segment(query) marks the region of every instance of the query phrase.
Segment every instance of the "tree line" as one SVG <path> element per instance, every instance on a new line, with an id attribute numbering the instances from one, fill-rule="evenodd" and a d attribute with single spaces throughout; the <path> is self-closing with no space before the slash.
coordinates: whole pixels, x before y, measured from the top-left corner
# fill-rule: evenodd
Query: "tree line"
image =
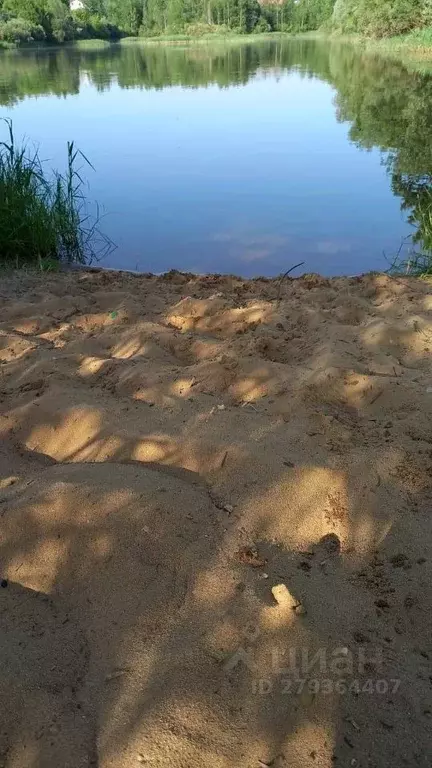
<path id="1" fill-rule="evenodd" d="M 87 38 L 117 39 L 123 36 L 155 36 L 167 34 L 186 34 L 192 37 L 215 32 L 221 34 L 237 33 L 242 34 L 278 31 L 291 32 L 303 32 L 317 29 L 330 19 L 333 11 L 334 0 L 285 0 L 281 2 L 261 4 L 256 0 L 84 0 L 84 8 L 70 11 L 68 0 L 0 0 L 0 40 L 15 42 L 46 41 L 59 43 L 74 39 Z"/>
<path id="2" fill-rule="evenodd" d="M 322 28 L 343 33 L 357 33 L 379 37 L 399 34 L 432 24 L 432 0 L 267 0 L 163 0 L 83 0 L 83 9 L 71 11 L 68 0 L 0 0 L 0 41 L 16 43 L 48 41 L 58 43 L 81 38 L 98 38 L 112 40 L 125 36 L 153 36 L 182 34 L 193 37 L 212 33 L 227 34 L 234 33 L 241 34 L 273 32 L 306 32 Z"/>
<path id="3" fill-rule="evenodd" d="M 83 0 L 84 8 L 71 12 L 68 0 L 0 0 L 0 41 L 18 43 L 47 41 L 58 43 L 81 38 L 96 38 L 115 40 L 128 35 L 153 36 L 183 34 L 193 37 L 213 33 L 228 34 L 232 33 L 243 34 L 266 32 L 305 32 L 322 28 L 343 33 L 356 33 L 379 37 L 400 34 L 432 24 L 432 0 L 272 0 L 266 2 L 255 0 Z"/>

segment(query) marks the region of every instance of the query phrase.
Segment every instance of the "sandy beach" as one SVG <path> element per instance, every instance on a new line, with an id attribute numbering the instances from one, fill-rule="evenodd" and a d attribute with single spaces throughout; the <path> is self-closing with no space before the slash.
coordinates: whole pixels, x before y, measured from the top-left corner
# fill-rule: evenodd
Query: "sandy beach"
<path id="1" fill-rule="evenodd" d="M 2 276 L 0 287 L 0 689 L 1 695 L 0 768 L 129 768 L 141 764 L 159 768 L 332 768 L 397 768 L 431 765 L 432 683 L 432 284 L 426 281 L 374 274 L 353 278 L 275 280 L 172 274 L 158 276 L 84 270 L 40 275 L 17 273 Z"/>

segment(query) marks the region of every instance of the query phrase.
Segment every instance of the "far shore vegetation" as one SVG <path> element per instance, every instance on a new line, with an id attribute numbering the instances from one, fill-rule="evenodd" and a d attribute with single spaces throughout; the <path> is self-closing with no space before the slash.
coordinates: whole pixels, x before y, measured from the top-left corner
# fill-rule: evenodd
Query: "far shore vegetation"
<path id="1" fill-rule="evenodd" d="M 381 41 L 381 45 L 390 52 L 398 49 L 432 51 L 432 0 L 283 0 L 263 2 L 256 0 L 80 0 L 73 2 L 71 7 L 68 0 L 0 0 L 0 46 L 59 44 L 76 41 L 98 40 L 112 42 L 133 38 L 171 42 L 204 39 L 227 38 L 248 35 L 300 34 L 319 31 L 334 35 L 358 36 L 369 41 Z"/>

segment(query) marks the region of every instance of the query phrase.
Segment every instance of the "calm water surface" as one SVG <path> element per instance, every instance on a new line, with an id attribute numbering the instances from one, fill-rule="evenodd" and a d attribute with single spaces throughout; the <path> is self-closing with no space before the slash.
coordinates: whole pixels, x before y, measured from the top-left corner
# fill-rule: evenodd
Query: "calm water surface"
<path id="1" fill-rule="evenodd" d="M 98 201 L 106 215 L 101 226 L 119 247 L 103 262 L 108 266 L 157 271 L 173 268 L 195 271 L 235 272 L 246 276 L 277 274 L 304 259 L 304 270 L 332 274 L 349 274 L 388 266 L 384 254 L 390 258 L 410 231 L 422 236 L 422 205 L 432 169 L 432 77 L 407 71 L 405 67 L 339 44 L 314 41 L 287 40 L 226 45 L 166 46 L 120 45 L 93 52 L 71 49 L 4 53 L 0 55 L 0 115 L 13 117 L 16 133 L 40 144 L 41 155 L 56 167 L 64 165 L 66 140 L 73 139 L 94 164 L 96 172 L 86 171 L 90 198 Z"/>

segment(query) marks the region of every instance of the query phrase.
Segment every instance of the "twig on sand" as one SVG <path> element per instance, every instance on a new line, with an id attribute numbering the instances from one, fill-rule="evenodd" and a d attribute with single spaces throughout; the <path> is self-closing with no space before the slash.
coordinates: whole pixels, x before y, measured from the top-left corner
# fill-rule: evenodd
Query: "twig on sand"
<path id="1" fill-rule="evenodd" d="M 285 278 L 293 271 L 304 264 L 305 262 L 303 261 L 293 266 L 288 270 L 284 273 L 283 273 L 279 279 L 279 285 L 277 297 L 277 302 L 279 302 L 281 297 L 281 293 L 282 283 Z"/>
<path id="2" fill-rule="evenodd" d="M 129 668 L 120 668 L 114 670 L 110 673 L 105 676 L 105 681 L 108 682 L 108 681 L 116 679 L 128 673 L 129 672 Z"/>
<path id="3" fill-rule="evenodd" d="M 356 731 L 360 731 L 361 729 L 359 725 L 351 718 L 349 717 L 345 717 L 344 720 L 352 725 L 353 727 Z"/>
<path id="4" fill-rule="evenodd" d="M 259 412 L 257 408 L 253 405 L 251 401 L 244 401 L 241 407 L 243 407 L 247 406 L 251 407 L 254 411 Z"/>
<path id="5" fill-rule="evenodd" d="M 382 389 L 380 389 L 372 398 L 369 402 L 369 405 L 373 405 L 383 393 L 385 391 Z"/>

